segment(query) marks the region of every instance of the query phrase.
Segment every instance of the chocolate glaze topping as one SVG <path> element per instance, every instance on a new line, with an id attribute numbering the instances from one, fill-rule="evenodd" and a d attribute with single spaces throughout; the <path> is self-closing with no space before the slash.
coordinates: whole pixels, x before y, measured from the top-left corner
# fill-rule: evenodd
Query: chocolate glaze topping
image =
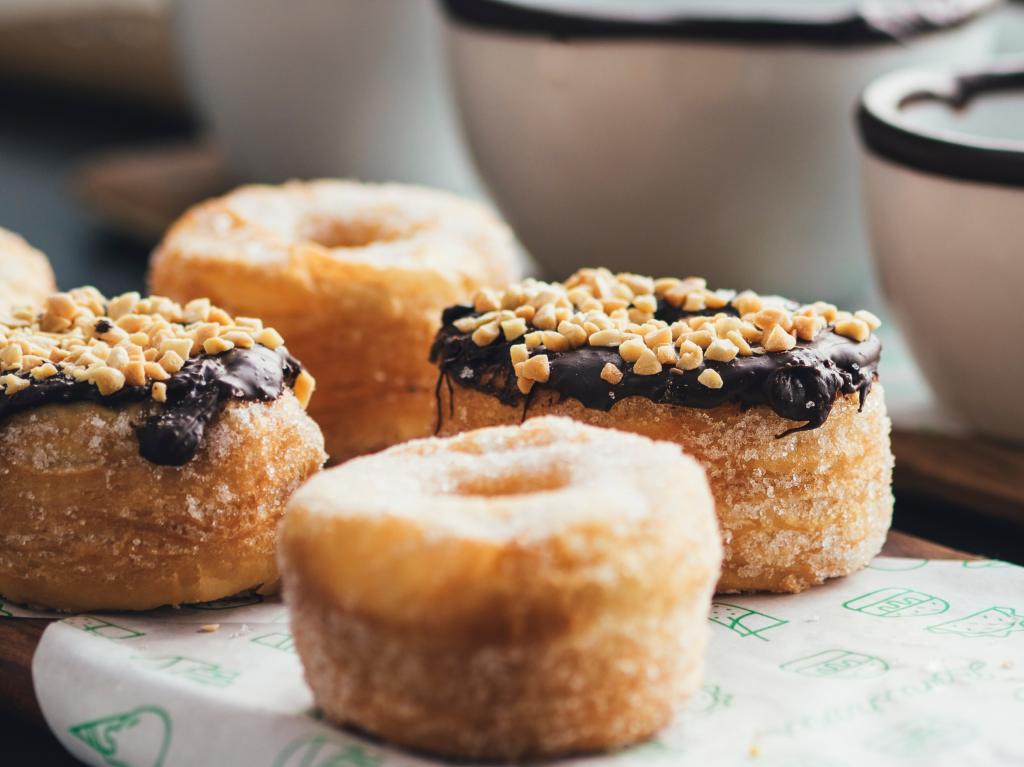
<path id="1" fill-rule="evenodd" d="M 140 454 L 155 465 L 182 466 L 193 458 L 202 443 L 207 427 L 231 399 L 271 401 L 279 397 L 287 386 L 292 386 L 301 371 L 299 363 L 282 346 L 275 351 L 257 344 L 249 349 L 236 348 L 215 356 L 190 357 L 179 372 L 166 381 L 166 403 L 154 404 L 149 414 L 136 428 Z M 16 413 L 47 405 L 86 401 L 112 407 L 151 399 L 150 386 L 126 386 L 111 395 L 102 396 L 96 386 L 61 374 L 39 381 L 11 396 L 0 396 L 0 422 Z"/>
<path id="2" fill-rule="evenodd" d="M 718 389 L 711 389 L 696 380 L 704 368 L 690 371 L 669 368 L 655 375 L 636 375 L 614 347 L 585 346 L 560 353 L 539 348 L 549 357 L 550 377 L 543 387 L 556 391 L 564 398 L 578 399 L 585 407 L 606 411 L 625 397 L 642 396 L 658 403 L 706 409 L 737 402 L 743 409 L 764 404 L 785 419 L 804 423 L 779 435 L 817 428 L 827 420 L 837 395 L 858 393 L 862 407 L 876 375 L 882 345 L 874 334 L 859 344 L 827 329 L 808 342 L 801 341 L 788 352 L 757 353 L 725 362 L 705 360 L 705 367 L 717 370 L 725 385 Z M 528 404 L 529 396 L 518 391 L 509 351 L 512 342 L 500 341 L 480 347 L 451 323 L 474 312 L 472 307 L 459 305 L 446 310 L 430 356 L 440 369 L 438 393 L 442 384 L 466 386 L 494 396 L 507 405 Z M 695 314 L 711 314 L 715 311 L 686 313 L 660 300 L 655 317 L 670 323 Z M 606 362 L 617 366 L 624 376 L 613 386 L 599 376 Z M 731 307 L 716 311 L 737 314 Z"/>

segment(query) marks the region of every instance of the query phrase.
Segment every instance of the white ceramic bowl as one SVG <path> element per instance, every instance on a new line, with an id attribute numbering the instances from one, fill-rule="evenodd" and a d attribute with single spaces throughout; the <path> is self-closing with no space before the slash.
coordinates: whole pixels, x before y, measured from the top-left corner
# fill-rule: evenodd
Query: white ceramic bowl
<path id="1" fill-rule="evenodd" d="M 236 174 L 251 180 L 276 181 L 291 177 L 341 176 L 380 181 L 403 181 L 432 184 L 464 193 L 478 188 L 463 148 L 447 87 L 437 8 L 426 0 L 177 0 L 173 5 L 176 40 L 189 88 Z"/>
<path id="2" fill-rule="evenodd" d="M 873 77 L 902 64 L 984 53 L 991 44 L 991 28 L 972 19 L 990 7 L 989 0 L 899 0 L 897 20 L 885 16 L 886 3 L 787 0 L 705 3 L 703 12 L 684 0 L 444 0 L 449 59 L 461 116 L 477 166 L 491 193 L 525 245 L 553 276 L 562 277 L 584 263 L 656 274 L 703 274 L 718 286 L 787 293 L 799 298 L 860 299 L 869 281 L 868 256 L 858 204 L 856 137 L 848 117 L 861 89 Z M 927 20 L 952 26 L 926 32 Z M 880 15 L 865 19 L 865 7 Z"/>
<path id="3" fill-rule="evenodd" d="M 938 396 L 980 433 L 1024 443 L 1024 356 L 1017 348 L 1024 333 L 1024 100 L 1024 57 L 972 69 L 932 68 L 901 70 L 876 80 L 865 91 L 857 114 L 864 148 L 863 181 L 876 265 L 885 293 L 917 359 Z"/>

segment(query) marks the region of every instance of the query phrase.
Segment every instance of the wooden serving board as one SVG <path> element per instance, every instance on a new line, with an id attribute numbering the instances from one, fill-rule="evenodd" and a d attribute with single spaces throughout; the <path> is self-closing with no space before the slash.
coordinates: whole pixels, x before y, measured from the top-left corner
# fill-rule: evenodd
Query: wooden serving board
<path id="1" fill-rule="evenodd" d="M 21 763 L 43 764 L 61 767 L 81 764 L 64 752 L 47 728 L 35 696 L 31 673 L 31 660 L 43 632 L 51 620 L 40 619 L 0 618 L 0 740 L 8 743 L 16 742 L 26 760 Z M 935 559 L 975 559 L 975 556 L 896 531 L 891 531 L 882 553 L 889 556 Z"/>

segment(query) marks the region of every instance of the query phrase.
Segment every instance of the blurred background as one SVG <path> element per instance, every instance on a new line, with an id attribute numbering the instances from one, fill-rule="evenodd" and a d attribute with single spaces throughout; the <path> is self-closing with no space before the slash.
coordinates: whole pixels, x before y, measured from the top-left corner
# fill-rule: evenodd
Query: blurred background
<path id="1" fill-rule="evenodd" d="M 858 95 L 872 78 L 901 66 L 1024 53 L 1024 3 L 951 0 L 930 3 L 938 31 L 863 42 L 849 30 L 809 40 L 791 31 L 766 40 L 747 30 L 722 36 L 710 29 L 696 40 L 678 40 L 671 21 L 685 0 L 121 0 L 0 0 L 0 225 L 20 233 L 50 257 L 62 288 L 91 283 L 110 294 L 143 287 L 147 257 L 168 224 L 189 205 L 245 181 L 276 182 L 291 177 L 337 176 L 422 183 L 493 199 L 544 274 L 557 279 L 586 263 L 664 274 L 705 274 L 713 285 L 784 292 L 803 300 L 822 298 L 890 314 L 875 284 L 860 202 L 858 143 L 852 118 Z M 970 427 L 937 403 L 893 322 L 887 322 L 884 379 L 897 431 L 897 527 L 980 553 L 1024 560 L 1024 460 L 1020 450 L 971 434 Z M 764 14 L 797 12 L 827 19 L 854 6 L 841 0 L 750 0 Z M 724 0 L 704 9 L 740 6 Z"/>

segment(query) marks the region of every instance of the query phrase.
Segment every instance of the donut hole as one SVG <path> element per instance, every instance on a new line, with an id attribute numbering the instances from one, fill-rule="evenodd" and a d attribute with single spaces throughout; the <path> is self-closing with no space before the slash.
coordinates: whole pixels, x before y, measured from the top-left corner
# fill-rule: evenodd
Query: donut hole
<path id="1" fill-rule="evenodd" d="M 363 248 L 373 244 L 392 242 L 407 238 L 413 233 L 407 223 L 403 227 L 400 222 L 382 217 L 348 217 L 342 218 L 335 215 L 313 214 L 304 218 L 299 224 L 298 235 L 300 239 L 313 242 L 327 249 L 342 248 Z"/>
<path id="2" fill-rule="evenodd" d="M 571 480 L 568 465 L 550 465 L 533 468 L 519 468 L 513 471 L 466 475 L 454 478 L 449 490 L 450 494 L 462 496 L 493 497 L 522 495 L 563 489 L 569 485 Z"/>

